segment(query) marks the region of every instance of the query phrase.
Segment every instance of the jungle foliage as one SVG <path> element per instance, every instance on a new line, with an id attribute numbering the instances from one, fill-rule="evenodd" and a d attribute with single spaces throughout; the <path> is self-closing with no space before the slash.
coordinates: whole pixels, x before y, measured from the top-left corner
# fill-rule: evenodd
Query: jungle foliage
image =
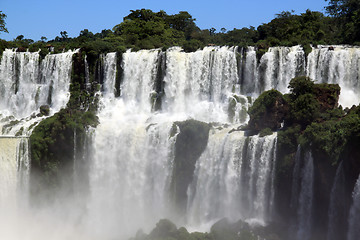
<path id="1" fill-rule="evenodd" d="M 276 123 L 284 122 L 284 127 L 278 130 L 278 143 L 280 155 L 284 156 L 284 162 L 287 155 L 295 153 L 297 148 L 298 144 L 307 149 L 311 148 L 312 150 L 326 156 L 330 160 L 332 164 L 336 164 L 339 160 L 340 155 L 347 149 L 353 147 L 352 144 L 360 141 L 360 108 L 354 106 L 350 109 L 343 110 L 341 106 L 338 106 L 338 100 L 340 92 L 340 87 L 336 84 L 315 84 L 309 77 L 298 77 L 291 80 L 289 84 L 290 94 L 283 95 L 275 90 L 267 91 L 260 95 L 249 110 L 250 119 L 249 124 L 250 129 L 255 129 L 263 134 L 268 131 L 269 126 L 276 126 Z M 285 100 L 284 107 L 279 108 L 279 99 Z M 265 114 L 270 111 L 273 114 Z"/>
<path id="2" fill-rule="evenodd" d="M 70 37 L 66 31 L 61 31 L 60 35 L 49 41 L 43 36 L 39 42 L 20 35 L 12 41 L 0 40 L 0 52 L 5 48 L 16 48 L 20 51 L 37 51 L 41 49 L 41 55 L 47 54 L 52 47 L 55 52 L 60 52 L 66 49 L 82 48 L 87 53 L 96 54 L 110 52 L 123 52 L 130 47 L 134 50 L 157 48 L 167 48 L 173 46 L 181 46 L 186 51 L 194 51 L 208 45 L 256 46 L 261 57 L 261 52 L 272 46 L 283 46 L 302 45 L 307 53 L 311 52 L 310 44 L 360 44 L 360 3 L 356 0 L 327 0 L 329 5 L 325 9 L 328 15 L 307 9 L 305 13 L 295 14 L 291 11 L 284 11 L 276 15 L 274 19 L 267 23 L 262 24 L 256 28 L 252 26 L 229 30 L 222 28 L 218 31 L 214 28 L 206 29 L 201 29 L 195 24 L 196 20 L 188 12 L 184 11 L 171 15 L 162 10 L 158 12 L 146 9 L 131 10 L 129 15 L 125 16 L 122 22 L 110 29 L 105 29 L 98 33 L 92 33 L 87 29 L 81 30 L 78 37 Z M 4 20 L 7 16 L 0 11 L 0 31 L 7 32 Z"/>

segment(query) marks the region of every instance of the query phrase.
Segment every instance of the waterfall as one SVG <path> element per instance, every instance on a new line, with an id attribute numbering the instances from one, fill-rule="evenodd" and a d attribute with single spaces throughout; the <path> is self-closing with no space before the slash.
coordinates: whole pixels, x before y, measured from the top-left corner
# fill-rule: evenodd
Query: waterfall
<path id="1" fill-rule="evenodd" d="M 258 75 L 257 72 L 257 65 L 256 52 L 254 47 L 248 47 L 244 54 L 245 54 L 245 58 L 243 63 L 242 64 L 244 67 L 242 71 L 241 88 L 243 94 L 247 94 L 254 95 L 254 93 L 260 92 L 260 88 L 259 83 L 257 80 Z"/>
<path id="2" fill-rule="evenodd" d="M 257 136 L 249 137 L 245 137 L 242 132 L 235 132 L 229 133 L 229 129 L 216 130 L 214 129 L 210 135 L 208 145 L 206 149 L 197 162 L 193 181 L 188 190 L 189 199 L 188 204 L 188 224 L 198 226 L 205 225 L 213 222 L 221 218 L 226 217 L 234 221 L 240 219 L 246 220 L 251 223 L 265 225 L 270 219 L 269 214 L 274 190 L 273 186 L 274 156 L 276 134 L 262 138 Z"/>
<path id="3" fill-rule="evenodd" d="M 348 221 L 349 227 L 347 235 L 347 240 L 355 240 L 360 238 L 360 230 L 358 225 L 360 220 L 360 175 L 356 183 L 352 194 L 352 198 L 353 202 L 351 208 L 350 207 L 349 217 Z"/>
<path id="4" fill-rule="evenodd" d="M 105 73 L 104 80 L 104 93 L 107 94 L 114 95 L 116 90 L 115 88 L 116 74 L 117 69 L 116 68 L 116 53 L 109 53 L 105 55 L 104 62 L 105 60 L 104 67 L 105 67 L 104 72 Z"/>
<path id="5" fill-rule="evenodd" d="M 343 162 L 341 162 L 337 168 L 336 173 L 331 191 L 330 199 L 330 203 L 328 213 L 328 225 L 327 240 L 332 240 L 343 239 L 344 237 L 340 235 L 344 226 L 346 219 L 344 216 L 346 209 L 344 202 L 345 190 L 344 186 L 345 184 L 345 179 L 343 167 Z"/>
<path id="6" fill-rule="evenodd" d="M 270 47 L 268 51 L 259 60 L 259 64 L 257 64 L 256 53 L 255 49 L 253 47 L 249 47 L 245 54 L 246 54 L 244 80 L 243 82 L 244 86 L 241 86 L 243 93 L 257 96 L 266 90 L 275 89 L 284 93 L 288 92 L 287 86 L 291 79 L 297 76 L 304 75 L 305 71 L 305 58 L 303 50 L 300 46 L 296 46 L 292 47 Z"/>
<path id="7" fill-rule="evenodd" d="M 23 117 L 29 115 L 36 109 L 36 103 L 35 99 L 38 89 L 37 83 L 39 82 L 39 67 L 40 69 L 39 60 L 39 52 L 32 53 L 26 52 L 18 53 L 14 50 L 6 49 L 3 54 L 0 65 L 0 90 L 1 88 L 0 97 L 0 109 L 3 115 L 14 115 L 19 117 Z"/>
<path id="8" fill-rule="evenodd" d="M 29 174 L 30 166 L 28 138 L 8 137 L 0 137 L 0 208 L 1 212 L 5 209 L 16 209 L 19 204 L 26 204 L 28 188 Z"/>
<path id="9" fill-rule="evenodd" d="M 61 54 L 47 55 L 41 62 L 39 52 L 16 52 L 16 50 L 6 49 L 3 53 L 0 64 L 0 157 L 0 202 L 15 203 L 22 201 L 26 202 L 28 189 L 30 162 L 29 143 L 27 137 L 14 137 L 17 136 L 28 136 L 35 125 L 45 117 L 37 116 L 40 105 L 49 105 L 52 114 L 64 107 L 69 98 L 69 89 L 72 66 L 72 57 L 75 51 L 71 51 Z M 2 203 L 0 208 L 3 209 Z"/>
<path id="10" fill-rule="evenodd" d="M 317 48 L 313 48 L 312 52 L 308 55 L 307 75 L 314 80 L 316 80 L 320 83 L 336 83 L 340 85 L 341 91 L 339 102 L 343 107 L 350 107 L 354 104 L 359 104 L 360 100 L 360 88 L 359 81 L 360 74 L 359 70 L 360 66 L 360 47 L 336 46 L 330 48 L 327 46 L 318 46 Z"/>
<path id="11" fill-rule="evenodd" d="M 288 84 L 293 77 L 307 74 L 323 81 L 327 66 L 314 66 L 315 53 L 323 51 L 321 47 L 314 48 L 307 60 L 301 45 L 292 47 L 273 47 L 258 60 L 255 47 L 239 50 L 233 47 L 207 47 L 192 53 L 184 53 L 180 47 L 172 47 L 163 53 L 160 49 L 133 51 L 129 50 L 123 54 L 121 63 L 122 79 L 119 98 L 114 93 L 116 78 L 116 53 L 109 53 L 102 57 L 103 80 L 99 114 L 100 124 L 92 135 L 92 153 L 90 171 L 89 226 L 100 226 L 94 230 L 99 236 L 103 234 L 114 237 L 121 233 L 125 235 L 135 231 L 139 225 L 146 229 L 160 217 L 172 218 L 171 199 L 167 194 L 172 172 L 175 137 L 170 134 L 173 123 L 191 118 L 208 123 L 219 123 L 212 125 L 207 147 L 195 164 L 194 177 L 187 191 L 187 207 L 184 225 L 193 226 L 205 226 L 223 217 L 235 220 L 241 219 L 253 224 L 265 225 L 272 220 L 275 196 L 276 144 L 276 134 L 262 138 L 258 136 L 246 137 L 242 131 L 231 131 L 247 121 L 246 111 L 251 104 L 251 97 L 257 97 L 262 91 L 274 88 L 286 94 Z M 302 153 L 298 146 L 293 173 L 291 200 L 291 208 L 296 214 L 296 227 L 293 231 L 297 239 L 309 239 L 311 234 L 314 170 L 312 153 Z M 160 107 L 154 110 L 154 101 L 161 101 Z M 342 88 L 347 81 L 338 81 Z M 131 221 L 124 218 L 132 213 Z M 150 204 L 155 206 L 151 209 L 147 208 Z M 118 230 L 119 223 L 124 227 Z M 321 54 L 331 55 L 329 51 Z"/>
<path id="12" fill-rule="evenodd" d="M 29 135 L 34 125 L 43 119 L 37 116 L 40 106 L 47 105 L 50 107 L 50 114 L 55 113 L 65 106 L 70 96 L 69 90 L 72 66 L 72 57 L 75 52 L 71 51 L 59 54 L 48 54 L 41 62 L 38 52 L 31 53 L 29 52 L 18 52 L 7 48 L 3 53 L 0 64 L 0 119 L 2 119 L 0 126 L 0 135 Z"/>
<path id="13" fill-rule="evenodd" d="M 207 47 L 203 50 L 190 53 L 183 52 L 180 47 L 170 48 L 166 53 L 166 70 L 164 79 L 165 83 L 165 97 L 163 101 L 164 110 L 174 115 L 191 117 L 206 122 L 228 122 L 228 117 L 227 112 L 229 99 L 232 95 L 232 89 L 239 91 L 238 77 L 236 55 L 237 51 L 236 48 L 220 47 Z"/>
<path id="14" fill-rule="evenodd" d="M 301 163 L 301 148 L 299 144 L 295 155 L 295 163 L 292 175 L 292 183 L 291 202 L 290 200 L 291 208 L 294 210 L 296 210 L 298 206 L 299 188 L 300 181 Z"/>
<path id="15" fill-rule="evenodd" d="M 239 127 L 248 121 L 247 110 L 253 99 L 264 91 L 274 88 L 286 94 L 288 84 L 293 77 L 306 75 L 320 82 L 337 83 L 343 88 L 340 101 L 345 107 L 359 102 L 358 47 L 334 46 L 334 52 L 325 46 L 314 47 L 307 59 L 301 46 L 288 47 L 272 47 L 258 60 L 256 47 L 244 48 L 240 50 L 236 47 L 209 47 L 187 54 L 179 46 L 163 51 L 159 49 L 134 51 L 128 50 L 121 57 L 115 53 L 108 53 L 101 56 L 98 75 L 101 86 L 99 91 L 100 103 L 98 114 L 100 125 L 95 129 L 90 129 L 84 142 L 86 146 L 81 146 L 78 132 L 74 131 L 74 188 L 87 186 L 86 192 L 77 191 L 76 206 L 82 205 L 79 221 L 69 221 L 73 226 L 86 228 L 86 232 L 94 237 L 103 239 L 126 238 L 133 236 L 140 227 L 149 232 L 160 218 L 168 218 L 177 223 L 182 223 L 196 230 L 208 231 L 208 226 L 218 220 L 225 217 L 233 221 L 242 220 L 252 225 L 264 226 L 273 220 L 274 215 L 277 133 L 263 137 L 246 135 Z M 45 118 L 38 116 L 40 106 L 48 105 L 52 114 L 64 107 L 69 99 L 69 89 L 74 51 L 58 54 L 51 54 L 40 60 L 40 54 L 6 49 L 0 63 L 0 204 L 2 210 L 9 203 L 19 204 L 17 199 L 27 199 L 23 194 L 27 192 L 30 164 L 27 137 L 15 138 L 14 136 L 28 136 L 35 125 Z M 189 119 L 203 121 L 211 128 L 206 148 L 194 165 L 194 172 L 186 193 L 186 211 L 184 219 L 178 219 L 174 212 L 170 186 L 173 179 L 174 153 L 179 129 L 173 133 L 174 122 L 183 121 Z M 295 239 L 309 240 L 311 235 L 314 181 L 314 164 L 311 152 L 302 153 L 298 146 L 292 178 L 291 207 L 296 216 L 296 229 L 292 231 Z M 340 198 L 343 174 L 340 165 L 334 181 L 330 199 L 328 240 L 333 240 Z M 350 211 L 348 239 L 358 239 L 356 224 L 358 215 L 359 179 L 354 190 L 352 207 Z M 91 87 L 89 68 L 85 58 L 85 75 L 87 88 Z M 123 72 L 119 90 L 117 75 L 117 71 Z M 117 59 L 121 59 L 121 69 L 118 69 Z M 155 108 L 155 101 L 162 103 Z"/>
<path id="16" fill-rule="evenodd" d="M 110 65 L 116 60 L 104 62 L 106 91 L 101 100 L 102 106 L 99 116 L 100 124 L 95 131 L 92 142 L 94 156 L 92 157 L 89 176 L 90 180 L 90 199 L 88 204 L 89 214 L 89 229 L 96 235 L 112 238 L 119 237 L 129 237 L 142 227 L 148 230 L 153 227 L 158 219 L 168 216 L 167 203 L 172 166 L 172 160 L 171 156 L 175 137 L 169 137 L 169 133 L 173 123 L 160 114 L 155 116 L 151 112 L 150 94 L 154 91 L 154 83 L 156 76 L 156 62 L 159 52 L 158 50 L 148 51 L 143 50 L 138 52 L 126 52 L 123 57 L 124 78 L 121 87 L 122 96 L 116 99 L 112 90 L 114 82 L 114 71 Z M 113 54 L 106 57 L 112 58 Z"/>
<path id="17" fill-rule="evenodd" d="M 312 212 L 313 196 L 314 174 L 314 167 L 312 153 L 306 151 L 304 159 L 304 164 L 303 168 L 301 172 L 301 181 L 299 199 L 297 210 L 297 225 L 296 240 L 306 240 L 310 239 L 311 230 L 312 222 Z"/>
<path id="18" fill-rule="evenodd" d="M 1 213 L 0 220 L 0 239 L 35 239 L 39 227 L 38 225 L 28 226 L 32 222 L 36 222 L 44 228 L 44 223 L 51 223 L 49 219 L 41 221 L 31 211 L 31 207 L 28 203 L 29 199 L 30 160 L 30 145 L 28 137 L 36 125 L 47 116 L 40 116 L 40 108 L 43 104 L 49 106 L 50 115 L 55 113 L 65 106 L 70 96 L 69 90 L 71 77 L 72 65 L 72 57 L 75 51 L 70 51 L 59 54 L 50 54 L 41 60 L 38 52 L 17 52 L 14 50 L 6 49 L 2 55 L 0 65 L 0 209 Z M 20 232 L 18 226 L 23 226 Z"/>
<path id="19" fill-rule="evenodd" d="M 236 94 L 239 90 L 237 72 L 236 49 L 224 47 L 210 47 L 194 53 L 184 53 L 178 48 L 169 49 L 166 53 L 166 68 L 162 68 L 164 72 L 165 94 L 162 98 L 163 103 L 161 111 L 152 112 L 152 98 L 157 91 L 155 83 L 158 79 L 159 70 L 158 65 L 162 54 L 160 50 L 143 50 L 136 52 L 128 51 L 122 55 L 123 78 L 121 85 L 121 96 L 117 98 L 114 94 L 116 55 L 111 53 L 106 55 L 103 62 L 104 76 L 103 91 L 99 116 L 100 124 L 94 132 L 92 143 L 92 147 L 94 155 L 91 160 L 90 179 L 90 199 L 88 206 L 90 216 L 89 229 L 99 225 L 97 234 L 112 237 L 120 235 L 126 236 L 136 231 L 139 225 L 147 229 L 153 226 L 158 219 L 162 217 L 172 218 L 172 208 L 168 194 L 174 157 L 174 145 L 177 135 L 169 136 L 173 123 L 193 117 L 207 122 L 214 121 L 228 122 L 228 111 L 229 99 L 234 99 L 235 103 L 234 109 L 247 108 L 249 104 L 248 98 Z M 228 198 L 229 206 L 223 209 L 229 213 L 232 205 L 236 203 L 228 190 L 229 194 Z M 231 152 L 236 143 L 235 138 L 227 148 Z M 240 116 L 235 114 L 234 121 L 240 123 Z M 229 162 L 235 153 L 229 153 Z M 240 137 L 245 144 L 245 136 Z M 119 229 L 119 222 L 123 227 Z M 265 183 L 270 187 L 270 182 Z M 274 138 L 270 141 L 274 144 Z M 239 217 L 234 214 L 234 218 Z"/>

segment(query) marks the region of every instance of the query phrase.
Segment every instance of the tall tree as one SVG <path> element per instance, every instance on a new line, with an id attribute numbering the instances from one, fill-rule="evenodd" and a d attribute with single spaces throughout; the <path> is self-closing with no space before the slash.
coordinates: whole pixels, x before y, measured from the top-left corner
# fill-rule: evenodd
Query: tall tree
<path id="1" fill-rule="evenodd" d="M 5 26 L 5 20 L 7 16 L 1 11 L 0 12 L 0 32 L 4 32 L 8 33 L 8 31 L 6 27 Z"/>
<path id="2" fill-rule="evenodd" d="M 324 0 L 329 2 L 329 6 L 325 7 L 327 13 L 334 17 L 338 19 L 338 21 L 342 28 L 342 35 L 344 36 L 346 43 L 360 42 L 360 0 Z"/>

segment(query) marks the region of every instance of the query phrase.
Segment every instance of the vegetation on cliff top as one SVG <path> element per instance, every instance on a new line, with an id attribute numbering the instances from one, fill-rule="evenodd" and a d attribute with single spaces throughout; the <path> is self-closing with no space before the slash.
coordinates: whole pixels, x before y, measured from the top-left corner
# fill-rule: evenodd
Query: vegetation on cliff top
<path id="1" fill-rule="evenodd" d="M 341 106 L 338 108 L 338 100 L 340 92 L 340 87 L 336 84 L 315 84 L 309 77 L 298 77 L 291 80 L 289 84 L 290 94 L 283 95 L 275 90 L 266 91 L 258 97 L 249 111 L 250 118 L 249 127 L 258 131 L 270 128 L 274 130 L 279 129 L 280 123 L 284 122 L 284 128 L 278 132 L 278 142 L 280 155 L 285 156 L 296 153 L 297 145 L 300 144 L 307 149 L 311 148 L 314 153 L 319 152 L 330 160 L 332 164 L 336 164 L 339 160 L 340 155 L 352 144 L 360 140 L 360 112 L 359 107 L 354 107 L 346 113 Z M 279 106 L 279 99 L 286 102 Z"/>
<path id="2" fill-rule="evenodd" d="M 70 37 L 66 31 L 61 31 L 59 36 L 52 40 L 47 41 L 47 37 L 42 37 L 40 41 L 35 41 L 20 35 L 12 41 L 0 40 L 0 52 L 5 48 L 16 48 L 20 51 L 30 50 L 35 51 L 41 48 L 41 54 L 44 55 L 49 52 L 50 47 L 54 47 L 56 53 L 66 49 L 83 48 L 84 52 L 95 54 L 110 52 L 123 52 L 128 48 L 137 49 L 167 48 L 173 46 L 182 46 L 185 51 L 194 51 L 209 44 L 237 46 L 256 46 L 260 57 L 268 47 L 281 45 L 285 46 L 302 45 L 307 55 L 311 51 L 310 44 L 360 44 L 360 5 L 357 0 L 344 1 L 340 0 L 331 0 L 326 8 L 327 16 L 322 13 L 308 10 L 304 13 L 297 15 L 292 12 L 284 11 L 280 13 L 270 22 L 262 24 L 256 28 L 252 26 L 239 29 L 227 30 L 223 28 L 218 32 L 215 28 L 201 29 L 195 23 L 196 19 L 191 16 L 188 12 L 184 11 L 171 15 L 162 10 L 158 12 L 154 12 L 148 9 L 131 10 L 130 14 L 124 17 L 122 22 L 111 29 L 105 29 L 98 33 L 93 33 L 86 29 L 82 30 L 77 37 Z M 0 11 L 0 31 L 7 31 L 4 20 L 7 16 Z"/>

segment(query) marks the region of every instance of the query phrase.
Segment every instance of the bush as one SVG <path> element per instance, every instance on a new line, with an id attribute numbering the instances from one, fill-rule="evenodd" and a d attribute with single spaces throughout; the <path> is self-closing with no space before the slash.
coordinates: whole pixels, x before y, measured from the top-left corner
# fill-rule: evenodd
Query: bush
<path id="1" fill-rule="evenodd" d="M 299 96 L 306 93 L 313 94 L 314 92 L 314 83 L 309 77 L 301 76 L 302 77 L 297 77 L 292 79 L 289 83 L 288 89 L 289 87 L 291 92 L 290 96 L 292 99 L 296 99 Z"/>
<path id="2" fill-rule="evenodd" d="M 250 116 L 249 127 L 252 129 L 259 131 L 265 128 L 269 128 L 273 130 L 280 128 L 281 124 L 284 120 L 287 109 L 287 103 L 284 97 L 279 91 L 272 89 L 263 93 L 254 101 L 253 105 L 249 108 L 248 112 Z"/>
<path id="3" fill-rule="evenodd" d="M 184 51 L 187 52 L 193 52 L 202 48 L 203 47 L 203 43 L 200 41 L 196 39 L 192 39 L 190 40 L 185 42 L 182 47 L 183 47 Z"/>
<path id="4" fill-rule="evenodd" d="M 271 129 L 269 128 L 265 128 L 263 129 L 259 132 L 259 136 L 262 137 L 269 135 L 272 135 L 273 133 Z"/>

